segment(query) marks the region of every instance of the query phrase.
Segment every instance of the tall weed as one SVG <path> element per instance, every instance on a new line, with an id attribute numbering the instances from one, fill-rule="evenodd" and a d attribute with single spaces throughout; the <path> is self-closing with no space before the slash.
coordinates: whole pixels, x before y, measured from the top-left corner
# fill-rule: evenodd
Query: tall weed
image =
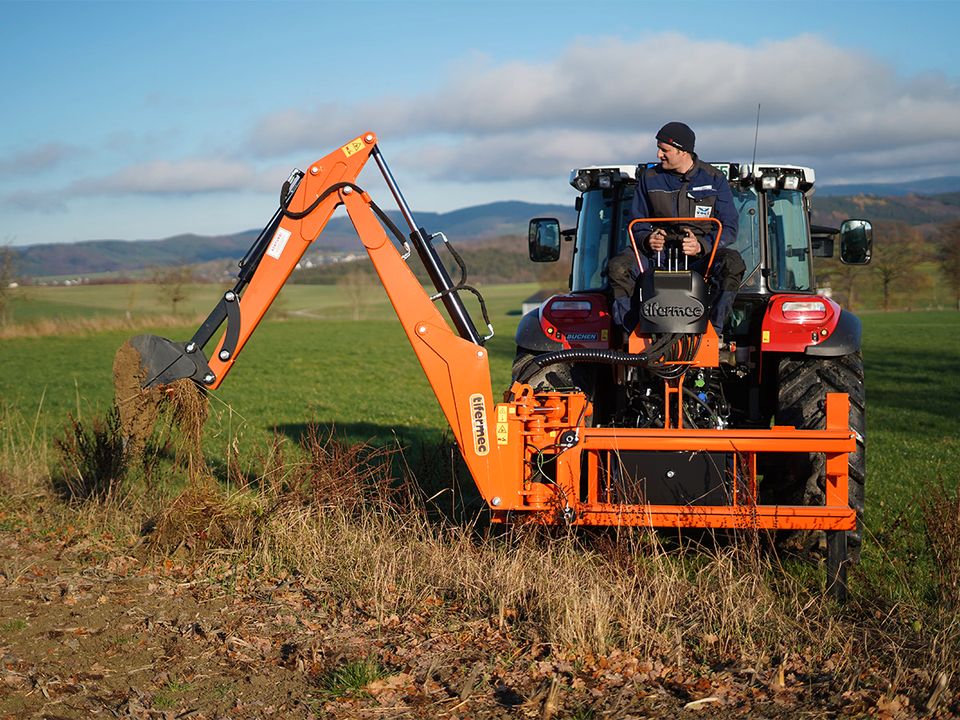
<path id="1" fill-rule="evenodd" d="M 953 612 L 960 611 L 960 486 L 949 489 L 942 479 L 938 482 L 929 484 L 923 495 L 921 507 L 926 540 L 937 569 L 937 588 L 940 601 L 945 608 Z"/>
<path id="2" fill-rule="evenodd" d="M 104 500 L 117 497 L 126 476 L 128 461 L 119 413 L 113 405 L 105 418 L 95 417 L 88 425 L 78 418 L 71 416 L 61 435 L 55 438 L 55 445 L 58 457 L 58 466 L 51 479 L 55 491 L 62 497 L 71 501 Z"/>

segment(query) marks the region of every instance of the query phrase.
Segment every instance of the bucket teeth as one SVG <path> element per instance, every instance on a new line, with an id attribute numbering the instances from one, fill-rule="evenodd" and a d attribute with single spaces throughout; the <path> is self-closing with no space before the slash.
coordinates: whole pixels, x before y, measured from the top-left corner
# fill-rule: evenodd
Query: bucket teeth
<path id="1" fill-rule="evenodd" d="M 179 343 L 154 335 L 141 335 L 131 338 L 130 344 L 139 354 L 141 367 L 143 371 L 142 387 L 147 388 L 171 384 L 177 380 L 190 378 L 200 382 L 203 374 L 195 358 L 202 359 L 202 355 L 199 351 L 189 354 L 185 351 L 185 343 Z"/>

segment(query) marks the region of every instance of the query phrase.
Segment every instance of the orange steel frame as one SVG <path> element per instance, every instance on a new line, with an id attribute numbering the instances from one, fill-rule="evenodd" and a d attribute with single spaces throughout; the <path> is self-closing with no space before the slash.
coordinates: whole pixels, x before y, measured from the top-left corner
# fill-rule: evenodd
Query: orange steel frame
<path id="1" fill-rule="evenodd" d="M 855 451 L 855 438 L 848 425 L 849 405 L 846 394 L 828 394 L 825 430 L 798 430 L 794 428 L 700 430 L 679 428 L 682 416 L 678 409 L 674 428 L 650 429 L 588 427 L 592 407 L 583 393 L 537 393 L 528 385 L 513 383 L 505 403 L 493 403 L 487 349 L 456 334 L 408 266 L 372 210 L 370 196 L 346 186 L 326 198 L 304 219 L 283 218 L 268 251 L 239 301 L 241 325 L 236 350 L 228 361 L 219 360 L 220 341 L 209 362 L 219 385 L 310 243 L 319 236 L 336 207 L 343 204 L 368 254 L 436 396 L 479 491 L 488 504 L 494 521 L 525 518 L 540 523 L 568 522 L 575 525 L 725 528 L 760 528 L 850 530 L 855 527 L 855 514 L 848 504 L 848 453 Z M 601 464 L 626 451 L 653 451 L 669 453 L 722 453 L 730 456 L 731 504 L 717 506 L 606 503 L 601 485 Z M 826 457 L 826 497 L 824 506 L 758 506 L 756 456 L 773 452 L 823 452 Z M 378 141 L 374 133 L 365 133 L 310 166 L 288 208 L 300 212 L 336 183 L 354 183 Z M 717 337 L 708 328 L 692 365 L 717 366 Z M 537 463 L 547 457 L 555 470 L 548 482 L 537 471 Z M 680 384 L 670 393 L 679 405 Z M 575 434 L 576 442 L 558 442 Z"/>

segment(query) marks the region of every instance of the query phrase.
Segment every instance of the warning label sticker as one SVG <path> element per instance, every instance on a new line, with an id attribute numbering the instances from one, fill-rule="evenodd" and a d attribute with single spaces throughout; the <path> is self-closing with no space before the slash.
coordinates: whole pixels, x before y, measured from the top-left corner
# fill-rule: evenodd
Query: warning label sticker
<path id="1" fill-rule="evenodd" d="M 363 139 L 358 137 L 341 148 L 347 158 L 363 149 L 364 145 Z"/>
<path id="2" fill-rule="evenodd" d="M 498 445 L 505 445 L 509 443 L 508 407 L 501 405 L 497 407 L 497 414 L 496 437 Z"/>
<path id="3" fill-rule="evenodd" d="M 282 227 L 277 229 L 266 252 L 267 255 L 275 259 L 279 260 L 284 249 L 292 233 Z"/>

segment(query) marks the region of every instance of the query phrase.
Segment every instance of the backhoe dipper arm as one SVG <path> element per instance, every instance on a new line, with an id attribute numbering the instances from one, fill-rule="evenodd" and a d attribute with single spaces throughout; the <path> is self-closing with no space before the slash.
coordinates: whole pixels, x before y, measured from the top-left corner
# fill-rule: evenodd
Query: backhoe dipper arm
<path id="1" fill-rule="evenodd" d="M 234 289 L 226 292 L 218 305 L 185 348 L 198 367 L 193 379 L 211 389 L 218 388 L 242 349 L 311 243 L 321 234 L 336 207 L 344 202 L 341 193 L 359 190 L 354 183 L 371 156 L 376 160 L 410 228 L 410 240 L 417 251 L 460 336 L 479 345 L 482 340 L 457 293 L 450 277 L 430 242 L 430 237 L 423 228 L 418 227 L 377 146 L 375 134 L 367 133 L 312 164 L 306 173 L 295 172 L 287 182 L 281 195 L 281 207 L 241 262 L 240 280 Z M 226 318 L 227 328 L 207 362 L 199 352 Z M 383 212 L 380 218 L 396 229 Z"/>
<path id="2" fill-rule="evenodd" d="M 488 414 L 494 412 L 487 350 L 458 293 L 468 286 L 454 285 L 431 242 L 431 236 L 417 225 L 376 144 L 376 135 L 367 132 L 309 166 L 305 173 L 294 172 L 281 193 L 281 207 L 244 258 L 236 288 L 227 292 L 189 343 L 176 343 L 154 336 L 138 336 L 130 341 L 140 352 L 146 375 L 143 386 L 162 385 L 187 377 L 212 390 L 218 387 L 310 244 L 319 236 L 337 206 L 343 204 L 382 282 L 483 496 L 491 497 L 489 478 L 503 476 L 501 454 L 491 432 Z M 431 299 L 383 229 L 384 224 L 402 240 L 403 236 L 387 215 L 354 182 L 370 156 L 376 161 L 410 229 L 409 236 L 438 293 Z M 225 319 L 227 327 L 207 361 L 202 349 Z M 434 299 L 441 299 L 457 331 L 453 331 L 434 304 Z"/>

